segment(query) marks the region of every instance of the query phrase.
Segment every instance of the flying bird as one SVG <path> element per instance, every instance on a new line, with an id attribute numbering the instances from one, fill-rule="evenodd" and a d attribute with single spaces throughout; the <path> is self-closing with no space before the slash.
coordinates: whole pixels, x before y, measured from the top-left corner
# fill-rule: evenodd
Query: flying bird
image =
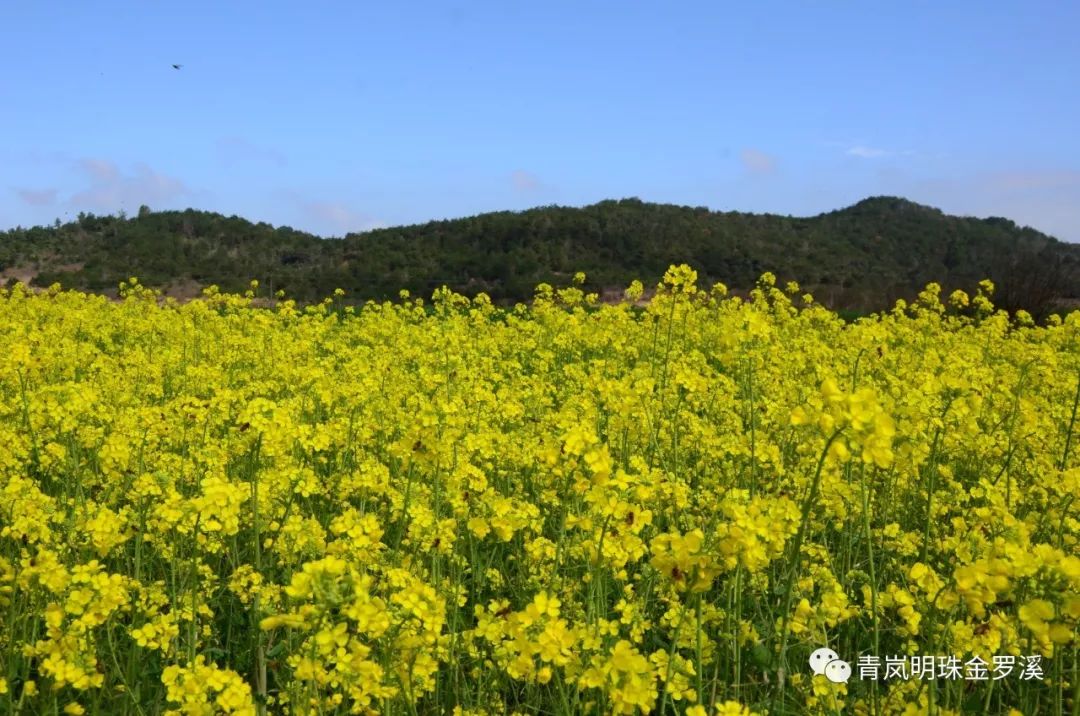
<path id="1" fill-rule="evenodd" d="M 172 68 L 176 70 L 180 70 L 182 66 L 181 64 L 172 64 Z"/>

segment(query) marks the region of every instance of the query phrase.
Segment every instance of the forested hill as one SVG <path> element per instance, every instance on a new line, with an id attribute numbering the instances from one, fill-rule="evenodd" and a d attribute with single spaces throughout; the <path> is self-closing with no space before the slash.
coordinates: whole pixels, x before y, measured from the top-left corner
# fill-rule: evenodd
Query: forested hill
<path id="1" fill-rule="evenodd" d="M 898 198 L 875 197 L 841 210 L 807 218 L 728 212 L 643 202 L 636 199 L 612 200 L 581 208 L 547 207 L 370 231 L 326 240 L 289 228 L 193 210 L 153 212 L 144 207 L 133 218 L 83 214 L 72 223 L 0 232 L 0 281 L 24 280 L 41 287 L 58 281 L 65 287 L 109 293 L 130 276 L 176 295 L 195 295 L 201 286 L 216 284 L 226 290 L 241 290 L 254 278 L 268 291 L 281 289 L 298 300 L 318 300 L 340 287 L 354 300 L 391 297 L 403 288 L 426 297 L 440 284 L 470 295 L 484 290 L 498 301 L 528 300 L 538 282 L 566 285 L 575 271 L 585 271 L 589 290 L 613 293 L 638 277 L 651 286 L 673 262 L 695 266 L 704 285 L 718 280 L 735 289 L 750 287 L 763 271 L 773 271 L 781 281 L 795 279 L 832 307 L 865 310 L 887 308 L 896 298 L 912 296 L 929 281 L 970 289 L 981 278 L 992 277 L 999 286 L 998 301 L 1042 313 L 1055 301 L 1080 299 L 1080 245 L 1064 243 L 1003 218 L 960 218 Z"/>

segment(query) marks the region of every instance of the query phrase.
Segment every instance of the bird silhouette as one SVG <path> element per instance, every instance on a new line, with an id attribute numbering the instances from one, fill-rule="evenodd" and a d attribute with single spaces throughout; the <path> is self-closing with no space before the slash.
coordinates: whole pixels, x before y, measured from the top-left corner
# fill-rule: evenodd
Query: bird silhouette
<path id="1" fill-rule="evenodd" d="M 180 64 L 172 64 L 173 69 L 177 70 L 181 69 L 182 65 Z"/>

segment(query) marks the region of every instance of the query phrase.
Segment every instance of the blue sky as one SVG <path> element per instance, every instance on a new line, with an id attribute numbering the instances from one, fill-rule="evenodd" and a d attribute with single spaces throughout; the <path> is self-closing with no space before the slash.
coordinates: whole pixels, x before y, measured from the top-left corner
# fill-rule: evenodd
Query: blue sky
<path id="1" fill-rule="evenodd" d="M 730 210 L 809 215 L 845 206 L 871 195 L 896 194 L 958 214 L 1005 216 L 1065 239 L 1080 242 L 1080 45 L 1080 2 L 756 2 L 752 3 L 516 2 L 359 3 L 355 2 L 66 2 L 11 0 L 0 5 L 0 227 L 46 223 L 80 212 L 196 207 L 333 235 L 378 226 L 548 204 L 581 205 L 620 196 Z"/>

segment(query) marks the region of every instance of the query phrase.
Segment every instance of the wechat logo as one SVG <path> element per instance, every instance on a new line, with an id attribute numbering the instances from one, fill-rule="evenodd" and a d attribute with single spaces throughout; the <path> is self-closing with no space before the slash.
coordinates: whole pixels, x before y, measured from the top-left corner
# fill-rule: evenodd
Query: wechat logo
<path id="1" fill-rule="evenodd" d="M 834 683 L 847 683 L 852 673 L 851 665 L 847 662 L 840 659 L 836 652 L 827 648 L 819 648 L 812 653 L 809 660 L 809 664 L 814 674 L 819 675 L 824 674 L 828 680 Z"/>

